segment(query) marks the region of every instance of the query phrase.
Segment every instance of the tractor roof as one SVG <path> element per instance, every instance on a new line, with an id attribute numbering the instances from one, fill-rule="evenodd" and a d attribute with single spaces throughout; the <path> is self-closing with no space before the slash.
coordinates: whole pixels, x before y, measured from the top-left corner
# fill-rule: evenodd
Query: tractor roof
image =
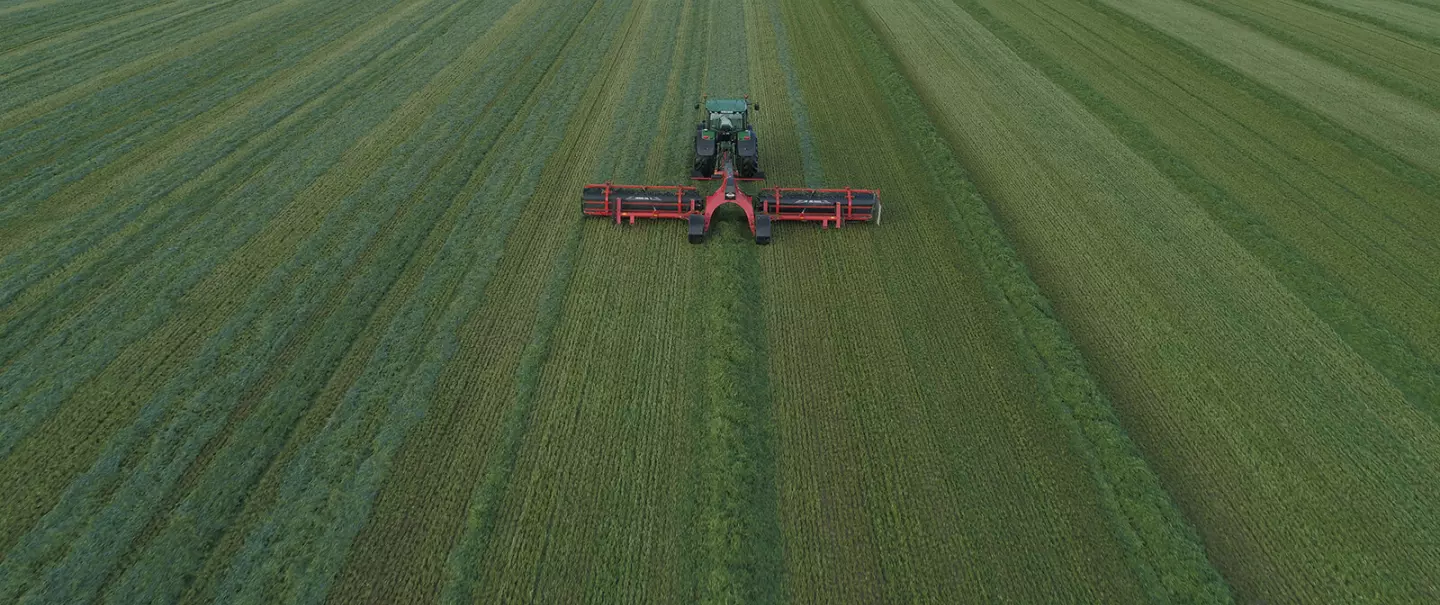
<path id="1" fill-rule="evenodd" d="M 708 99 L 705 103 L 706 110 L 713 112 L 742 112 L 747 110 L 747 101 L 744 99 Z"/>

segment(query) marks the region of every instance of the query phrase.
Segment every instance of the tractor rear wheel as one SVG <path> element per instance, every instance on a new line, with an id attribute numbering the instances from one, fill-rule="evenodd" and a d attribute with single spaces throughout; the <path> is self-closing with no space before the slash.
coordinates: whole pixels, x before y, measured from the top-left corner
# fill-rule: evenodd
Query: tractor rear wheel
<path id="1" fill-rule="evenodd" d="M 756 178 L 758 171 L 758 158 L 755 156 L 740 156 L 737 168 L 739 178 Z"/>
<path id="2" fill-rule="evenodd" d="M 697 155 L 694 162 L 693 167 L 692 176 L 700 178 L 709 178 L 713 176 L 715 172 L 716 157 L 712 155 L 707 156 Z"/>

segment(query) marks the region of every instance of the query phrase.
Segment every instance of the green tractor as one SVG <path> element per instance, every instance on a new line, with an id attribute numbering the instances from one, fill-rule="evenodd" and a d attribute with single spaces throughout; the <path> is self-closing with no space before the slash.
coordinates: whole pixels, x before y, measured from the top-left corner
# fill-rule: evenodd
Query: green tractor
<path id="1" fill-rule="evenodd" d="M 760 170 L 758 158 L 758 141 L 754 127 L 749 118 L 749 111 L 759 111 L 759 104 L 750 104 L 747 98 L 734 99 L 707 99 L 694 107 L 699 111 L 703 105 L 702 120 L 697 126 L 695 142 L 695 158 L 690 177 L 699 180 L 708 180 L 717 177 L 717 162 L 727 151 L 735 163 L 736 179 L 741 180 L 764 180 L 764 172 Z"/>

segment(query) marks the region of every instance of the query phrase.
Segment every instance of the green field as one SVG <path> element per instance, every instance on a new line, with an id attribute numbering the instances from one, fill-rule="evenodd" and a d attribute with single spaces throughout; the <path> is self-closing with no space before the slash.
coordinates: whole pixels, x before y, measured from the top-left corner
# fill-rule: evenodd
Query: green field
<path id="1" fill-rule="evenodd" d="M 931 603 L 1437 603 L 1440 588 L 1440 0 L 0 0 L 0 487 L 0 603 L 154 602 Z M 768 185 L 877 187 L 886 203 L 883 225 L 779 224 L 772 246 L 755 246 L 742 214 L 720 214 L 705 245 L 689 245 L 679 221 L 619 226 L 579 214 L 581 185 L 599 181 L 683 184 L 690 168 L 695 102 L 703 95 L 752 97 Z"/>

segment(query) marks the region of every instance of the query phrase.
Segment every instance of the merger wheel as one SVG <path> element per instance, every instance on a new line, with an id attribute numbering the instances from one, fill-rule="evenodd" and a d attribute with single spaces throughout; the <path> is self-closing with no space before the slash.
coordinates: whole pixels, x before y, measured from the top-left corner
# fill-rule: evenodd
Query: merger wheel
<path id="1" fill-rule="evenodd" d="M 771 216 L 763 214 L 755 216 L 755 242 L 759 245 L 765 245 L 770 243 L 772 232 L 772 225 Z"/>
<path id="2" fill-rule="evenodd" d="M 691 214 L 688 218 L 688 239 L 690 244 L 698 244 L 703 243 L 705 236 L 705 219 L 703 215 L 697 214 Z"/>

